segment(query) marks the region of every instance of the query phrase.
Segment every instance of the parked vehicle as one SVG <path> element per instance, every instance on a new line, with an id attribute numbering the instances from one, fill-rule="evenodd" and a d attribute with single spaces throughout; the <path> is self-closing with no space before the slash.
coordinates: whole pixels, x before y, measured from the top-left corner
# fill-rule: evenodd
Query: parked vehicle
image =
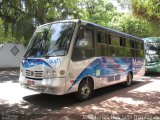
<path id="1" fill-rule="evenodd" d="M 20 84 L 24 87 L 30 89 L 38 91 L 42 93 L 61 95 L 70 93 L 74 92 L 77 98 L 82 101 L 90 98 L 94 90 L 100 88 L 111 85 L 119 83 L 123 83 L 127 86 L 131 85 L 133 79 L 139 79 L 144 74 L 145 70 L 144 47 L 144 41 L 137 37 L 127 34 L 110 29 L 93 23 L 80 20 L 65 20 L 63 21 L 58 21 L 39 26 L 33 35 L 29 44 L 21 66 L 21 71 L 19 79 Z"/>
<path id="2" fill-rule="evenodd" d="M 160 73 L 160 37 L 148 37 L 150 38 L 145 38 L 143 39 L 145 43 L 145 47 L 146 55 L 145 54 L 146 62 L 146 72 L 153 72 Z"/>

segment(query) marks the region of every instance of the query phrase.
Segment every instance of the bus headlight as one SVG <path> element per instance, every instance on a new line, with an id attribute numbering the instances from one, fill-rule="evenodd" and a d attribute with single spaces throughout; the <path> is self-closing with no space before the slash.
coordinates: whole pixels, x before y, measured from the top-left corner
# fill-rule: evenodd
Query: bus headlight
<path id="1" fill-rule="evenodd" d="M 46 71 L 45 74 L 46 79 L 47 78 L 51 77 L 55 77 L 56 76 L 56 72 L 54 71 Z"/>
<path id="2" fill-rule="evenodd" d="M 56 72 L 54 71 L 52 71 L 53 76 L 56 76 Z"/>

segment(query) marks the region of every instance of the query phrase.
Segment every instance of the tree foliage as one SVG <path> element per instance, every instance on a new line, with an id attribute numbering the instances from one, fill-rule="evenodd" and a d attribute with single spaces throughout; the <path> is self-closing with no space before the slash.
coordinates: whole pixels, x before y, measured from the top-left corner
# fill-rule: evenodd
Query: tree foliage
<path id="1" fill-rule="evenodd" d="M 160 1 L 158 0 L 131 0 L 132 5 L 132 9 L 134 14 L 144 18 L 153 23 L 158 24 L 160 23 Z"/>
<path id="2" fill-rule="evenodd" d="M 144 38 L 145 37 L 157 36 L 160 35 L 160 33 L 158 32 L 153 32 L 155 31 L 155 27 L 149 22 L 145 20 L 139 19 L 135 17 L 131 14 L 124 14 L 118 17 L 118 19 L 115 15 L 110 23 L 110 27 L 111 27 L 120 31 L 130 34 L 140 37 Z"/>
<path id="3" fill-rule="evenodd" d="M 102 26 L 107 26 L 107 23 L 111 20 L 113 16 L 119 14 L 116 11 L 116 10 L 112 3 L 108 2 L 104 0 L 97 0 L 99 1 L 91 0 L 83 0 L 83 2 L 82 6 L 85 6 L 84 10 L 85 14 L 82 18 L 83 19 L 99 24 L 104 25 Z"/>
<path id="4" fill-rule="evenodd" d="M 0 18 L 0 43 L 9 42 L 17 42 L 17 40 L 13 37 L 11 32 L 13 31 L 9 28 L 8 32 L 5 32 L 5 27 L 3 22 Z"/>
<path id="5" fill-rule="evenodd" d="M 67 0 L 2 0 L 2 3 L 0 3 L 0 16 L 2 20 L 4 23 L 5 28 L 5 32 L 9 32 L 9 27 L 12 31 L 12 35 L 17 39 L 17 41 L 23 42 L 22 40 L 26 40 L 24 42 L 24 44 L 27 44 L 30 38 L 36 27 L 36 26 L 49 22 L 62 19 L 67 19 L 68 17 L 73 18 L 79 18 L 78 9 L 76 4 L 78 3 L 77 0 L 72 0 L 72 2 L 71 2 Z"/>
<path id="6" fill-rule="evenodd" d="M 151 24 L 153 23 L 148 23 L 147 21 L 140 19 L 136 19 L 133 15 L 121 13 L 119 13 L 110 1 L 102 0 L 72 0 L 72 2 L 67 0 L 3 0 L 0 4 L 0 28 L 2 32 L 0 34 L 3 34 L 0 39 L 2 43 L 2 41 L 10 41 L 22 43 L 25 45 L 27 45 L 30 38 L 37 26 L 48 22 L 65 19 L 82 19 L 96 23 L 101 25 L 104 26 L 112 28 L 131 34 L 141 37 L 156 36 L 160 35 L 160 32 L 156 32 L 158 31 L 158 27 L 154 27 L 156 26 Z M 139 7 L 135 7 L 134 6 L 134 5 L 138 0 L 134 0 L 133 4 L 133 8 L 136 8 L 135 10 L 139 10 L 141 4 L 138 4 Z M 124 1 L 130 1 L 128 0 L 118 0 L 121 4 L 123 8 Z M 155 12 L 159 9 L 156 5 L 153 9 Z M 157 21 L 158 16 L 154 18 L 154 22 Z M 156 12 L 154 15 L 159 16 Z M 152 20 L 152 17 L 150 17 L 150 20 Z M 148 0 L 146 1 L 150 1 L 152 0 Z M 155 1 L 157 0 L 153 0 L 151 1 Z M 138 13 L 140 12 L 136 12 L 134 13 Z"/>

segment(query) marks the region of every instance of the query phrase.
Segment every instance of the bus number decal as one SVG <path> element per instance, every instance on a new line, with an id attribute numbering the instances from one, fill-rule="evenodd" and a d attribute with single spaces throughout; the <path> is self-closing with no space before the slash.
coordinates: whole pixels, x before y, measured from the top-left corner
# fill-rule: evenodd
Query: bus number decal
<path id="1" fill-rule="evenodd" d="M 133 59 L 132 62 L 133 65 L 138 66 L 142 66 L 143 65 L 143 61 L 142 61 L 139 59 Z"/>
<path id="2" fill-rule="evenodd" d="M 49 62 L 51 64 L 56 64 L 60 62 L 60 58 L 56 58 L 58 59 L 50 59 Z"/>

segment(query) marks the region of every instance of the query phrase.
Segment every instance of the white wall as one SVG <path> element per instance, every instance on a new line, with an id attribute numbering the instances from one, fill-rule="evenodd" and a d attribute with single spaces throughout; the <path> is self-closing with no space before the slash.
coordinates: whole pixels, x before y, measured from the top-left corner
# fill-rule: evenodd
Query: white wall
<path id="1" fill-rule="evenodd" d="M 22 44 L 6 43 L 4 44 L 0 44 L 0 68 L 6 68 L 19 67 L 20 65 L 20 63 L 24 54 L 25 54 L 25 48 Z M 18 54 L 14 55 L 11 51 L 11 49 L 15 46 L 17 47 L 19 51 Z"/>

